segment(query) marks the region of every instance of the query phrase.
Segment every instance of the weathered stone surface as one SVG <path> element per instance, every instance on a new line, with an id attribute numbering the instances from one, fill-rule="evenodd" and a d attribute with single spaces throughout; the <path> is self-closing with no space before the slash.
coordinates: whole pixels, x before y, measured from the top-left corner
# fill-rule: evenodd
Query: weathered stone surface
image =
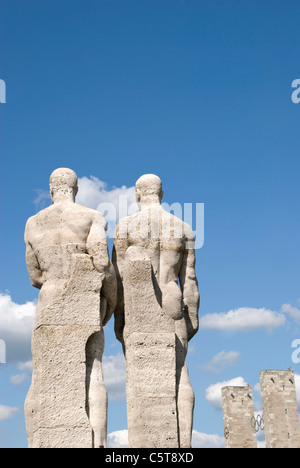
<path id="1" fill-rule="evenodd" d="M 222 396 L 223 416 L 225 440 L 225 448 L 257 448 L 257 441 L 255 428 L 253 422 L 255 417 L 254 412 L 253 394 L 251 386 L 245 387 L 239 387 L 230 386 L 222 388 Z"/>
<path id="2" fill-rule="evenodd" d="M 170 319 L 165 315 L 157 301 L 152 282 L 151 264 L 145 252 L 140 248 L 131 247 L 127 252 L 125 266 L 127 273 L 124 285 L 126 312 L 126 327 L 125 332 L 126 354 L 127 405 L 129 437 L 129 442 L 131 447 L 153 448 L 162 446 L 166 448 L 179 446 L 178 421 L 177 415 L 176 392 L 176 342 L 174 321 Z M 162 332 L 166 327 L 170 332 Z M 158 425 L 157 417 L 158 413 L 160 416 Z"/>
<path id="3" fill-rule="evenodd" d="M 167 333 L 175 333 L 175 321 L 169 316 L 168 316 L 162 306 L 162 299 L 157 297 L 153 282 L 153 275 L 151 262 L 146 249 L 142 247 L 136 247 L 130 246 L 126 252 L 125 265 L 126 275 L 124 279 L 124 293 L 126 306 L 125 311 L 126 334 L 129 335 L 138 331 L 142 333 L 158 333 L 162 332 Z"/>
<path id="4" fill-rule="evenodd" d="M 170 448 L 178 447 L 179 441 L 176 395 L 176 347 L 174 334 L 148 334 L 133 333 L 126 343 L 126 350 L 127 370 L 126 374 L 127 382 L 127 402 L 129 441 L 131 447 L 153 448 L 160 447 Z"/>
<path id="5" fill-rule="evenodd" d="M 194 395 L 189 379 L 185 360 L 189 342 L 198 330 L 199 291 L 195 272 L 194 236 L 191 228 L 179 219 L 162 209 L 161 202 L 163 194 L 161 180 L 155 175 L 145 175 L 136 184 L 137 201 L 140 209 L 139 213 L 120 221 L 115 232 L 113 260 L 117 271 L 119 290 L 119 298 L 115 316 L 115 329 L 116 335 L 123 345 L 127 366 L 127 385 L 128 423 L 130 447 L 162 447 L 167 448 L 190 447 L 193 421 Z"/>
<path id="6" fill-rule="evenodd" d="M 295 381 L 294 371 L 290 369 L 287 371 L 265 370 L 260 373 L 261 390 L 263 406 L 263 411 L 265 427 L 266 445 L 267 448 L 300 448 L 300 430 Z"/>
<path id="7" fill-rule="evenodd" d="M 59 169 L 51 175 L 50 186 L 53 205 L 28 220 L 25 233 L 27 267 L 32 284 L 40 290 L 32 341 L 33 369 L 32 384 L 26 400 L 25 411 L 29 447 L 38 448 L 92 448 L 101 445 L 106 446 L 107 408 L 107 397 L 103 379 L 101 362 L 104 348 L 104 338 L 103 327 L 111 317 L 116 304 L 116 279 L 114 269 L 109 260 L 104 219 L 99 213 L 74 203 L 77 190 L 77 175 L 69 169 Z"/>

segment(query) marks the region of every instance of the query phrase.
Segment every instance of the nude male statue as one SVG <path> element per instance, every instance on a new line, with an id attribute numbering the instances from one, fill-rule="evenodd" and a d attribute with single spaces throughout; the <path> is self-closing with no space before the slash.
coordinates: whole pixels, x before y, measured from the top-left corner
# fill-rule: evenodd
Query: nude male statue
<path id="1" fill-rule="evenodd" d="M 115 313 L 115 332 L 118 339 L 122 344 L 126 355 L 127 334 L 126 329 L 126 301 L 124 305 L 124 281 L 128 273 L 126 269 L 126 259 L 136 248 L 137 256 L 145 254 L 145 258 L 149 258 L 152 266 L 153 286 L 156 292 L 157 301 L 161 306 L 163 311 L 175 324 L 175 331 L 178 343 L 176 355 L 177 379 L 177 403 L 179 434 L 179 447 L 190 447 L 193 423 L 194 393 L 189 380 L 186 358 L 189 342 L 197 332 L 199 327 L 198 312 L 200 300 L 195 270 L 195 264 L 194 235 L 191 227 L 163 209 L 161 203 L 163 195 L 161 179 L 154 175 L 144 175 L 136 182 L 136 196 L 140 211 L 132 216 L 122 219 L 119 223 L 115 231 L 113 262 L 117 270 L 119 297 L 118 303 Z"/>
<path id="2" fill-rule="evenodd" d="M 93 447 L 106 446 L 107 428 L 107 396 L 102 373 L 102 358 L 104 347 L 104 335 L 103 328 L 113 314 L 117 300 L 117 285 L 115 271 L 109 257 L 106 235 L 106 224 L 102 214 L 75 203 L 75 198 L 78 191 L 78 182 L 76 174 L 70 169 L 61 168 L 53 172 L 50 179 L 50 190 L 53 204 L 28 220 L 25 231 L 26 253 L 26 262 L 32 285 L 40 290 L 32 342 L 34 367 L 32 385 L 26 400 L 25 409 L 29 446 L 40 447 L 49 444 L 58 446 L 71 444 L 75 446 L 86 445 L 85 433 L 81 431 L 84 426 L 86 417 L 92 429 Z M 42 404 L 41 386 L 43 378 L 47 380 L 49 373 L 56 371 L 51 364 L 56 359 L 57 373 L 49 381 L 50 389 L 46 388 L 45 392 L 52 392 Z M 52 423 L 53 435 L 57 427 L 56 439 L 43 440 L 43 435 L 36 436 L 37 432 L 44 433 Z M 61 426 L 72 418 L 72 403 L 74 407 L 75 428 L 70 438 L 71 442 L 67 442 L 68 435 L 72 430 L 72 423 L 66 428 Z M 59 358 L 60 351 L 66 362 L 60 363 Z M 65 347 L 62 349 L 48 349 L 55 345 Z M 64 418 L 56 413 L 66 411 Z M 43 406 L 48 405 L 43 416 Z M 57 419 L 55 424 L 47 419 Z M 80 435 L 76 441 L 76 430 Z M 59 394 L 66 390 L 65 396 Z M 77 401 L 78 397 L 78 414 L 76 407 Z M 83 376 L 84 380 L 78 382 Z"/>

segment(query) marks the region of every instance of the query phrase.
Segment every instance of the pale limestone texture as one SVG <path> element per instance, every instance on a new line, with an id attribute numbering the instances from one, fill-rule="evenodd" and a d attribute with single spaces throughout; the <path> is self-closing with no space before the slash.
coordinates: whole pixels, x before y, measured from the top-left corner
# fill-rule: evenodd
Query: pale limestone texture
<path id="1" fill-rule="evenodd" d="M 29 447 L 34 448 L 95 448 L 106 445 L 107 431 L 107 396 L 102 373 L 102 356 L 104 348 L 104 337 L 103 328 L 110 318 L 116 306 L 117 285 L 115 272 L 109 258 L 106 236 L 106 225 L 102 214 L 74 203 L 77 192 L 77 175 L 69 169 L 57 169 L 50 178 L 50 187 L 53 205 L 28 220 L 25 233 L 27 267 L 32 284 L 40 290 L 32 339 L 33 371 L 32 384 L 25 403 L 25 413 Z"/>
<path id="2" fill-rule="evenodd" d="M 113 261 L 117 271 L 119 290 L 119 300 L 115 315 L 115 330 L 117 338 L 122 342 L 126 359 L 126 372 L 129 443 L 131 448 L 189 448 L 191 443 L 194 403 L 194 393 L 190 383 L 185 360 L 189 342 L 198 330 L 199 293 L 195 270 L 194 236 L 191 227 L 162 209 L 161 202 L 163 194 L 161 180 L 155 175 L 145 175 L 136 184 L 137 200 L 140 210 L 136 215 L 120 220 L 115 233 Z"/>
<path id="3" fill-rule="evenodd" d="M 263 407 L 263 413 L 265 425 L 266 448 L 300 448 L 300 431 L 296 392 L 294 371 L 290 369 L 286 371 L 266 370 L 260 373 L 261 390 Z"/>
<path id="4" fill-rule="evenodd" d="M 226 448 L 257 448 L 257 442 L 255 426 L 254 408 L 252 386 L 242 387 L 227 386 L 222 388 L 222 396 L 223 418 L 224 425 L 225 445 Z"/>

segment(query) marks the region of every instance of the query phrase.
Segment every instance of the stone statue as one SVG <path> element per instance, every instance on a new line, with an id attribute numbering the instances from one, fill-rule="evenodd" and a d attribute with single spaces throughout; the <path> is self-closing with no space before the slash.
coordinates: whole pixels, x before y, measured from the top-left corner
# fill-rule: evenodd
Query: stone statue
<path id="1" fill-rule="evenodd" d="M 102 215 L 98 212 L 76 204 L 75 199 L 78 189 L 76 173 L 69 169 L 58 169 L 51 174 L 50 183 L 51 196 L 53 204 L 28 220 L 25 233 L 27 269 L 33 286 L 40 289 L 32 340 L 33 368 L 32 384 L 25 403 L 25 413 L 29 446 L 33 448 L 91 448 L 106 447 L 107 429 L 107 396 L 102 373 L 102 358 L 104 347 L 104 335 L 103 328 L 113 314 L 117 300 L 117 282 L 114 268 L 110 261 L 106 236 L 106 224 Z"/>
<path id="2" fill-rule="evenodd" d="M 199 290 L 195 272 L 194 234 L 191 227 L 163 209 L 161 205 L 163 195 L 161 179 L 154 175 L 145 175 L 139 179 L 136 185 L 136 195 L 140 211 L 132 216 L 122 219 L 117 226 L 114 241 L 113 262 L 116 268 L 118 280 L 118 303 L 115 313 L 115 332 L 118 339 L 123 345 L 126 361 L 126 377 L 129 441 L 131 448 L 151 448 L 155 447 L 172 448 L 190 448 L 193 422 L 194 400 L 194 393 L 189 380 L 186 358 L 189 342 L 198 331 Z"/>

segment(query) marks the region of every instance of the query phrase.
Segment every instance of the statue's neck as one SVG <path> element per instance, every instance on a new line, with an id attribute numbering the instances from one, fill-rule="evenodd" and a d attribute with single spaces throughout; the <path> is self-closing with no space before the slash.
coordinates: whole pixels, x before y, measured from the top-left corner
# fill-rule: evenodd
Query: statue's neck
<path id="1" fill-rule="evenodd" d="M 144 198 L 140 200 L 139 204 L 140 210 L 146 209 L 152 206 L 159 206 L 161 205 L 161 201 L 159 197 L 155 195 L 150 195 L 152 196 L 142 197 Z"/>
<path id="2" fill-rule="evenodd" d="M 62 204 L 71 203 L 75 203 L 75 197 L 73 193 L 66 193 L 62 194 L 56 194 L 52 196 L 52 203 L 55 204 Z"/>

